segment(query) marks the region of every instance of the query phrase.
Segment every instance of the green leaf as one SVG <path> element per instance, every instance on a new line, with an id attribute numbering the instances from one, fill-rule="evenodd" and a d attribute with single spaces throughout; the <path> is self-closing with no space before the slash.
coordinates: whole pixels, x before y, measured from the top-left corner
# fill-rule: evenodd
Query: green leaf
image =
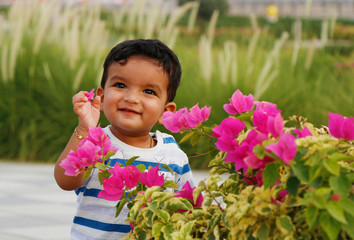
<path id="1" fill-rule="evenodd" d="M 95 167 L 101 170 L 106 170 L 107 168 L 107 167 L 104 163 L 98 162 L 95 164 Z"/>
<path id="2" fill-rule="evenodd" d="M 150 210 L 155 213 L 157 209 L 157 207 L 159 203 L 158 201 L 152 201 L 148 206 L 149 210 Z"/>
<path id="3" fill-rule="evenodd" d="M 354 226 L 353 228 L 354 220 L 354 216 L 347 214 L 345 214 L 347 219 L 348 219 L 348 224 L 344 225 L 341 226 L 344 228 L 344 229 L 348 234 L 351 238 L 352 239 L 354 239 Z"/>
<path id="4" fill-rule="evenodd" d="M 172 239 L 172 235 L 174 231 L 174 226 L 170 223 L 166 225 L 162 228 L 162 231 L 164 235 L 163 234 L 164 238 L 165 239 Z"/>
<path id="5" fill-rule="evenodd" d="M 269 188 L 274 185 L 279 176 L 279 164 L 277 163 L 269 163 L 271 164 L 267 164 L 265 169 L 262 174 L 263 175 L 264 187 L 265 189 Z"/>
<path id="6" fill-rule="evenodd" d="M 276 222 L 277 228 L 281 230 L 281 232 L 285 234 L 289 234 L 291 232 L 295 231 L 295 228 L 289 216 L 279 216 L 281 217 L 277 217 Z"/>
<path id="7" fill-rule="evenodd" d="M 162 167 L 162 168 L 168 170 L 173 176 L 174 174 L 174 173 L 173 169 L 168 166 L 167 164 L 163 164 Z"/>
<path id="8" fill-rule="evenodd" d="M 336 159 L 334 158 L 328 158 L 323 161 L 323 165 L 329 173 L 333 173 L 331 174 L 338 176 L 340 173 L 340 167 Z"/>
<path id="9" fill-rule="evenodd" d="M 309 175 L 309 181 L 310 183 L 316 179 L 316 178 L 320 176 L 322 171 L 321 172 L 322 168 L 321 165 L 317 164 L 319 165 L 315 165 L 310 168 Z"/>
<path id="10" fill-rule="evenodd" d="M 84 177 L 84 179 L 88 179 L 90 176 L 93 168 L 94 167 L 90 166 L 85 170 Z"/>
<path id="11" fill-rule="evenodd" d="M 246 112 L 236 117 L 236 119 L 242 120 L 240 121 L 248 120 L 252 117 L 250 116 L 253 116 L 253 112 L 251 111 L 247 111 L 249 112 Z"/>
<path id="12" fill-rule="evenodd" d="M 348 224 L 347 223 L 346 219 L 344 215 L 344 211 L 343 209 L 338 202 L 330 201 L 327 204 L 327 209 L 330 215 L 335 219 L 340 222 L 344 224 Z"/>
<path id="13" fill-rule="evenodd" d="M 315 207 L 311 205 L 306 209 L 305 213 L 307 224 L 308 224 L 311 229 L 316 221 L 318 213 L 318 209 Z"/>
<path id="14" fill-rule="evenodd" d="M 323 230 L 326 234 L 330 240 L 336 240 L 340 231 L 340 224 L 335 220 L 326 212 L 322 212 L 320 216 L 320 225 Z"/>
<path id="15" fill-rule="evenodd" d="M 354 202 L 351 200 L 347 198 L 341 198 L 338 202 L 340 206 L 342 206 L 345 212 L 346 212 L 352 216 L 354 217 Z"/>
<path id="16" fill-rule="evenodd" d="M 188 235 L 189 235 L 192 230 L 193 226 L 195 222 L 195 220 L 193 221 L 191 221 L 187 223 L 182 226 L 181 230 L 183 237 L 183 239 L 186 239 Z"/>
<path id="17" fill-rule="evenodd" d="M 179 142 L 179 144 L 180 144 L 187 141 L 188 140 L 195 134 L 197 133 L 194 132 L 190 132 L 185 135 L 183 137 Z"/>
<path id="18" fill-rule="evenodd" d="M 170 188 L 178 189 L 178 187 L 174 181 L 170 180 L 165 182 L 164 181 L 163 187 Z"/>
<path id="19" fill-rule="evenodd" d="M 190 140 L 191 145 L 194 146 L 195 146 L 198 141 L 199 141 L 200 135 L 196 134 L 192 136 Z"/>
<path id="20" fill-rule="evenodd" d="M 140 164 L 136 166 L 141 173 L 144 173 L 146 169 L 145 165 L 144 164 Z"/>
<path id="21" fill-rule="evenodd" d="M 108 152 L 105 156 L 102 157 L 103 162 L 104 161 L 108 159 L 112 156 L 115 155 L 116 152 L 112 151 Z"/>
<path id="22" fill-rule="evenodd" d="M 289 177 L 286 184 L 286 189 L 292 196 L 296 196 L 298 191 L 298 189 L 300 186 L 300 182 L 298 178 L 293 176 L 291 177 Z"/>
<path id="23" fill-rule="evenodd" d="M 135 160 L 138 158 L 139 158 L 139 156 L 135 156 L 129 159 L 128 160 L 125 165 L 126 166 L 130 166 L 134 161 Z"/>
<path id="24" fill-rule="evenodd" d="M 260 240 L 268 240 L 269 238 L 269 229 L 267 225 L 263 222 L 261 226 L 258 230 L 256 234 L 257 238 Z"/>
<path id="25" fill-rule="evenodd" d="M 127 202 L 127 201 L 124 197 L 117 203 L 116 208 L 116 213 L 115 217 L 119 217 L 118 216 L 120 213 L 122 209 Z"/>
<path id="26" fill-rule="evenodd" d="M 300 180 L 307 183 L 308 181 L 309 183 L 309 170 L 310 170 L 308 166 L 303 162 L 299 160 L 295 161 L 295 164 L 292 164 L 291 167 L 293 171 L 299 180 Z"/>
<path id="27" fill-rule="evenodd" d="M 98 178 L 101 185 L 103 184 L 103 178 L 107 179 L 111 176 L 111 172 L 110 174 L 107 170 L 103 171 L 102 171 L 98 173 Z"/>
<path id="28" fill-rule="evenodd" d="M 349 193 L 351 186 L 351 185 L 348 179 L 345 175 L 342 175 L 338 176 L 334 176 L 330 177 L 329 182 L 330 186 L 336 194 L 337 192 L 343 196 L 345 196 Z"/>

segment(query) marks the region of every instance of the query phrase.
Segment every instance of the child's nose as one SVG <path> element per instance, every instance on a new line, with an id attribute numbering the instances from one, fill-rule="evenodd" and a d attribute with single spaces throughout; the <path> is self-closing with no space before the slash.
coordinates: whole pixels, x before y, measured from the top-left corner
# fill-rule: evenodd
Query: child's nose
<path id="1" fill-rule="evenodd" d="M 139 97 L 137 93 L 133 91 L 129 91 L 125 94 L 124 99 L 124 101 L 131 103 L 138 103 L 139 101 Z"/>

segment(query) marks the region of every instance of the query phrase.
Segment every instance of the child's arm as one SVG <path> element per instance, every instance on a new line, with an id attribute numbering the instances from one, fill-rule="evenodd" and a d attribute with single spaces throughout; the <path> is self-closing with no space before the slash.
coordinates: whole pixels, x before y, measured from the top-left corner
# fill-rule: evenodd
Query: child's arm
<path id="1" fill-rule="evenodd" d="M 78 120 L 77 133 L 87 138 L 89 127 L 96 127 L 98 123 L 100 115 L 100 104 L 101 100 L 99 96 L 95 97 L 92 104 L 89 100 L 85 95 L 86 91 L 81 91 L 74 96 L 72 100 L 73 104 L 73 108 L 74 112 L 78 115 Z M 59 157 L 55 166 L 54 172 L 54 176 L 56 181 L 60 188 L 67 190 L 72 190 L 76 189 L 81 186 L 84 182 L 83 174 L 79 174 L 78 176 L 68 176 L 64 174 L 65 170 L 61 167 L 59 165 L 71 150 L 77 151 L 77 146 L 81 141 L 75 133 L 73 133 L 70 139 L 65 148 Z"/>

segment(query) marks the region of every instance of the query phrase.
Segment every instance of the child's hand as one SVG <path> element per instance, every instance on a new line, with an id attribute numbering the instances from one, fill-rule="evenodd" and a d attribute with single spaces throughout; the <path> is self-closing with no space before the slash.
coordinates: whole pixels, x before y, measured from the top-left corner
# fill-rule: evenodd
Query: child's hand
<path id="1" fill-rule="evenodd" d="M 91 103 L 90 99 L 87 96 L 88 91 L 80 91 L 80 92 L 73 96 L 72 100 L 74 113 L 75 112 L 78 116 L 79 123 L 78 126 L 78 131 L 82 134 L 83 134 L 87 135 L 89 127 L 96 127 L 98 123 L 100 116 L 100 104 L 101 100 L 100 96 L 96 96 Z"/>

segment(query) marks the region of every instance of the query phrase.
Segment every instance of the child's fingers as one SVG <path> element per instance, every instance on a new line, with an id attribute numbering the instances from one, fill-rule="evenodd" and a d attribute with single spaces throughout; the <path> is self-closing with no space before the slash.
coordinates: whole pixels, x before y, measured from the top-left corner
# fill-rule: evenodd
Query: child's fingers
<path id="1" fill-rule="evenodd" d="M 93 100 L 92 105 L 94 108 L 99 109 L 100 109 L 101 99 L 101 97 L 100 96 L 96 96 Z"/>
<path id="2" fill-rule="evenodd" d="M 73 105 L 74 105 L 80 102 L 87 102 L 88 100 L 86 96 L 84 95 L 88 92 L 84 91 L 80 91 L 80 92 L 74 95 L 72 99 L 72 101 Z"/>

